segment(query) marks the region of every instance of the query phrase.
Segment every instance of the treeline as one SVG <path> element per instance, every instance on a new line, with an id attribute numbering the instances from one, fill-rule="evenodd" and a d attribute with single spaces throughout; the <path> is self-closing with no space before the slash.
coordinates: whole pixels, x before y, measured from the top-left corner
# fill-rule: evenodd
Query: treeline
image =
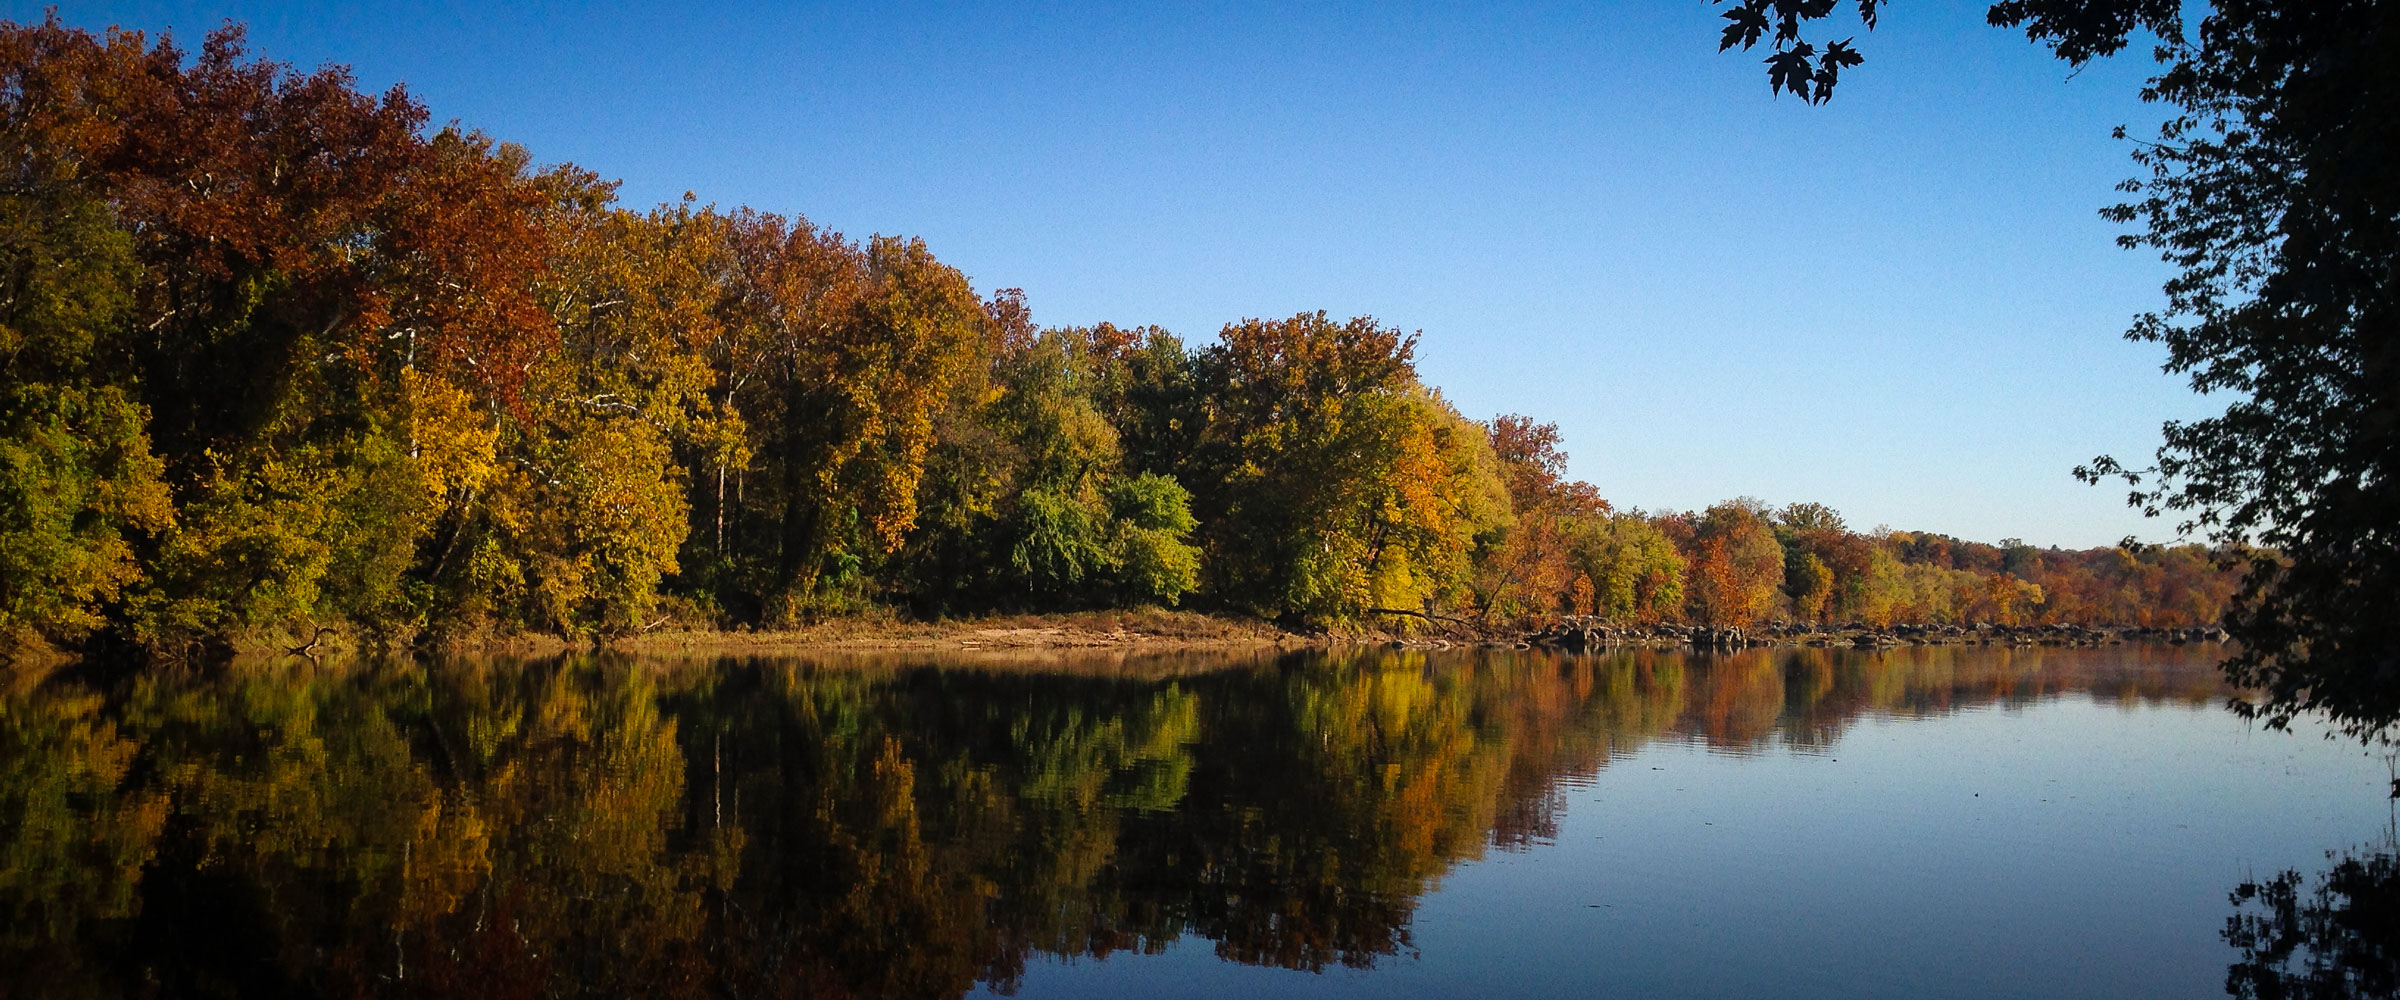
<path id="1" fill-rule="evenodd" d="M 1847 529 L 1825 508 L 1736 502 L 1665 517 L 1613 510 L 1588 484 L 1567 481 L 1556 428 L 1516 417 L 1470 421 L 1417 376 L 1413 337 L 1365 318 L 1245 320 L 1196 345 L 1154 327 L 1038 328 L 1015 290 L 983 294 L 915 239 L 850 239 L 797 218 L 685 201 L 640 212 L 617 203 L 613 185 L 573 166 L 536 168 L 524 150 L 430 120 L 408 93 L 363 94 L 339 68 L 306 73 L 248 56 L 237 28 L 212 33 L 196 55 L 134 33 L 90 34 L 51 20 L 0 26 L 0 128 L 9 149 L 0 224 L 0 634 L 177 648 L 199 639 L 345 623 L 394 639 L 495 628 L 599 636 L 681 623 L 767 626 L 885 606 L 921 614 L 1185 603 L 1301 623 L 1422 622 L 1578 613 L 1733 624 L 1767 617 L 2193 623 L 2217 617 L 2232 581 L 2198 548 L 2062 551 Z"/>
<path id="2" fill-rule="evenodd" d="M 1515 617 L 1555 614 L 1594 615 L 1625 625 L 1678 622 L 1741 626 L 1772 620 L 1867 624 L 1924 623 L 2195 625 L 2216 622 L 2239 589 L 2240 576 L 2199 545 L 2157 546 L 2132 542 L 2085 550 L 2038 548 L 2011 538 L 1994 546 L 1931 533 L 1851 530 L 1837 512 L 1819 503 L 1794 503 L 1776 509 L 1749 497 L 1725 501 L 1699 512 L 1614 512 L 1584 484 L 1562 482 L 1554 428 L 1504 416 L 1491 425 L 1504 456 L 1511 440 L 1535 440 L 1541 461 L 1516 468 L 1533 486 L 1517 491 L 1516 519 L 1478 575 L 1473 607 Z"/>

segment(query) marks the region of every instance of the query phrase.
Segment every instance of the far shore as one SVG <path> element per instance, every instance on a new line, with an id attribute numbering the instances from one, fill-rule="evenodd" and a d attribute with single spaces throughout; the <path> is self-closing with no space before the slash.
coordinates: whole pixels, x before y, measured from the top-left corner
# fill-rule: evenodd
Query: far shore
<path id="1" fill-rule="evenodd" d="M 891 618 L 835 619 L 794 628 L 751 630 L 665 629 L 610 638 L 602 645 L 611 650 L 640 653 L 768 653 L 809 651 L 1062 650 L 1140 647 L 1148 649 L 1246 649 L 1262 647 L 1296 647 L 1387 639 L 1381 634 L 1298 633 L 1255 619 L 1176 611 L 1134 611 L 1130 612 L 1089 612 L 926 620 Z"/>
<path id="2" fill-rule="evenodd" d="M 1592 619 L 1566 618 L 1540 622 L 1482 623 L 1448 619 L 1422 623 L 1414 630 L 1369 629 L 1296 631 L 1259 619 L 1201 613 L 1154 611 L 1087 612 L 929 620 L 840 619 L 784 630 L 667 629 L 609 639 L 605 648 L 632 653 L 765 654 L 814 651 L 1225 650 L 1369 645 L 1414 648 L 1541 648 L 1573 651 L 1612 648 L 1891 647 L 1949 645 L 2058 646 L 2223 642 L 2223 631 L 2214 627 L 2151 627 L 2108 625 L 1893 624 L 1776 622 L 1747 629 L 1690 625 L 1609 626 Z"/>
<path id="3" fill-rule="evenodd" d="M 1297 630 L 1255 618 L 1197 612 L 1148 609 L 987 616 L 922 620 L 889 615 L 836 618 L 779 630 L 669 625 L 643 632 L 583 640 L 538 633 L 477 633 L 422 643 L 416 650 L 437 655 L 487 654 L 533 656 L 592 650 L 665 657 L 775 656 L 814 653 L 886 653 L 1147 654 L 1372 646 L 1421 649 L 1541 649 L 1569 652 L 1639 649 L 1721 650 L 1800 647 L 1876 649 L 1919 646 L 2085 646 L 2222 643 L 2225 635 L 2216 627 L 2153 627 L 2102 625 L 1895 624 L 1776 622 L 1744 628 L 1672 624 L 1615 627 L 1595 619 L 1570 617 L 1535 622 L 1481 623 L 1457 619 L 1409 620 L 1410 629 Z M 372 638 L 330 627 L 315 635 L 265 632 L 236 637 L 202 658 L 349 655 L 380 648 Z M 24 664 L 73 662 L 74 654 L 33 644 L 0 645 L 0 661 Z"/>

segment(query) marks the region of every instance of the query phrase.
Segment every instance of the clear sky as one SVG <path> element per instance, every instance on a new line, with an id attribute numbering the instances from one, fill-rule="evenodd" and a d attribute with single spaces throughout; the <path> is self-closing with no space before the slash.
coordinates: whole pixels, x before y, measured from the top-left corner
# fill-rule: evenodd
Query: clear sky
<path id="1" fill-rule="evenodd" d="M 1321 309 L 1423 331 L 1420 371 L 1470 417 L 1516 411 L 1561 425 L 1576 474 L 1623 507 L 1684 510 L 1736 495 L 1831 503 L 1853 523 L 2075 546 L 2172 538 L 2173 527 L 2124 509 L 2120 491 L 2074 483 L 2068 470 L 2099 452 L 2146 460 L 2163 420 L 2212 408 L 2158 368 L 2162 350 L 2119 339 L 2131 316 L 2158 303 L 2163 264 L 2112 245 L 2117 229 L 2095 215 L 2134 168 L 2110 127 L 2156 120 L 2135 96 L 2148 60 L 2122 57 L 2076 74 L 2018 35 L 1981 25 L 1979 2 L 1892 4 L 1828 107 L 1769 97 L 1759 56 L 1715 52 L 1718 17 L 1706 0 L 1647 0 L 1609 4 L 1082 5 L 714 4 L 697 13 L 628 6 L 62 3 L 70 24 L 172 30 L 189 45 L 228 18 L 248 23 L 256 51 L 303 67 L 347 63 L 370 90 L 404 82 L 435 114 L 621 180 L 630 205 L 681 197 L 800 214 L 845 233 L 919 234 L 984 290 L 1021 286 L 1043 324 L 1156 323 L 1201 342 L 1230 320 Z M 41 6 L 8 2 L 11 19 L 38 19 Z"/>

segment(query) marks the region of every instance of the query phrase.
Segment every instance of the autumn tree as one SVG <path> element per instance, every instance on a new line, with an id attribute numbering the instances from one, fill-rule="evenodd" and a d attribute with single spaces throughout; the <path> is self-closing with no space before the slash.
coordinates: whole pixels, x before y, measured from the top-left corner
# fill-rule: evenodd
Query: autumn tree
<path id="1" fill-rule="evenodd" d="M 1682 619 L 1685 605 L 1687 562 L 1667 532 L 1639 511 L 1614 514 L 1583 525 L 1570 542 L 1570 556 L 1576 569 L 1574 592 L 1589 592 L 1588 604 L 1579 599 L 1572 611 L 1599 615 L 1621 625 L 1647 625 Z"/>
<path id="2" fill-rule="evenodd" d="M 513 401 L 526 361 L 542 353 L 550 330 L 529 289 L 544 252 L 529 210 L 540 201 L 514 161 L 480 137 L 447 130 L 424 136 L 425 112 L 402 91 L 367 97 L 337 68 L 302 75 L 281 64 L 249 60 L 238 28 L 214 31 L 196 55 L 127 31 L 95 37 L 52 20 L 2 31 L 19 126 L 56 141 L 23 147 L 26 169 L 74 179 L 83 196 L 105 204 L 136 276 L 121 315 L 122 369 L 138 394 L 176 517 L 147 519 L 159 533 L 126 605 L 135 633 L 152 638 L 337 616 L 379 617 L 393 612 L 426 518 L 411 454 L 389 414 L 404 369 L 462 381 L 483 397 Z"/>
<path id="3" fill-rule="evenodd" d="M 10 185 L 0 191 L 0 653 L 19 631 L 71 642 L 105 624 L 105 610 L 140 574 L 135 544 L 171 525 L 172 511 L 148 437 L 148 416 L 130 359 L 135 342 L 127 323 L 138 273 L 127 233 L 117 226 L 61 131 L 71 125 L 48 119 L 47 93 L 74 83 L 56 76 L 61 67 L 32 57 L 22 34 L 8 37 L 0 49 L 0 133 L 18 154 Z"/>
<path id="4" fill-rule="evenodd" d="M 1413 338 L 1362 317 L 1338 324 L 1317 312 L 1276 321 L 1252 320 L 1227 326 L 1199 361 L 1208 421 L 1191 463 L 1205 541 L 1203 563 L 1212 594 L 1260 613 L 1321 621 L 1352 618 L 1379 608 L 1416 614 L 1465 590 L 1477 537 L 1505 525 L 1508 503 L 1484 432 L 1415 380 Z"/>
<path id="5" fill-rule="evenodd" d="M 1691 615 L 1700 623 L 1724 625 L 1749 625 L 1774 615 L 1785 576 L 1782 547 L 1777 543 L 1764 506 L 1753 500 L 1739 499 L 1714 505 L 1693 521 L 1687 599 Z"/>
<path id="6" fill-rule="evenodd" d="M 718 315 L 729 258 L 723 217 L 685 203 L 639 214 L 613 205 L 613 186 L 567 168 L 541 179 L 554 198 L 543 214 L 552 254 L 541 291 L 560 343 L 531 367 L 518 406 L 498 408 L 495 466 L 479 496 L 459 495 L 451 517 L 467 521 L 439 545 L 433 573 L 455 567 L 475 598 L 496 599 L 510 619 L 569 634 L 626 631 L 646 626 L 660 582 L 680 570 L 679 551 L 689 536 L 695 501 L 716 502 L 703 476 L 722 473 L 745 427 L 720 392 L 709 358 L 725 331 Z"/>
<path id="7" fill-rule="evenodd" d="M 1002 339 L 985 387 L 958 399 L 945 415 L 920 506 L 926 516 L 905 555 L 907 584 L 919 599 L 1020 604 L 1037 607 L 1176 602 L 1197 584 L 1197 553 L 1187 537 L 1195 526 L 1187 493 L 1171 476 L 1128 472 L 1115 425 L 1102 412 L 1122 371 L 1108 329 L 1064 328 Z"/>
<path id="8" fill-rule="evenodd" d="M 1785 593 L 1795 614 L 1803 620 L 1820 621 L 1842 614 L 1856 615 L 1869 569 L 1865 543 L 1848 528 L 1838 511 L 1820 503 L 1800 502 L 1788 504 L 1773 514 L 1774 535 L 1784 551 Z"/>
<path id="9" fill-rule="evenodd" d="M 776 619 L 840 602 L 830 587 L 861 581 L 867 562 L 897 549 L 915 523 L 918 484 L 948 390 L 984 356 L 988 316 L 964 275 L 936 260 L 922 241 L 879 236 L 862 245 L 799 220 L 745 210 L 734 214 L 735 290 L 730 307 L 746 341 L 757 346 L 768 367 L 737 396 L 736 405 L 765 431 L 758 453 L 763 492 L 773 493 L 772 506 L 753 515 L 771 518 L 774 556 L 766 591 L 766 613 Z"/>
<path id="10" fill-rule="evenodd" d="M 1117 432 L 1128 471 L 1182 477 L 1185 463 L 1194 456 L 1206 419 L 1198 357 L 1174 334 L 1158 326 L 1122 327 L 1102 322 L 1083 331 L 1093 359 L 1092 396 L 1096 407 Z"/>
<path id="11" fill-rule="evenodd" d="M 1485 617 L 1553 613 L 1573 605 L 1576 571 L 1571 558 L 1573 539 L 1606 515 L 1610 507 L 1591 484 L 1566 479 L 1566 458 L 1557 426 L 1516 415 L 1502 415 L 1487 425 L 1491 444 L 1509 499 L 1513 519 L 1508 529 L 1477 553 L 1478 570 L 1474 586 L 1476 607 Z"/>

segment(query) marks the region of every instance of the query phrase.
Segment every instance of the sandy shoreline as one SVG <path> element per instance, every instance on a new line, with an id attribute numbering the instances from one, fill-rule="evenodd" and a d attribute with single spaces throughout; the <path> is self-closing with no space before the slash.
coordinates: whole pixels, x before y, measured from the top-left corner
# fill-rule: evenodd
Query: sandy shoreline
<path id="1" fill-rule="evenodd" d="M 610 650 L 638 653 L 758 653 L 829 651 L 921 651 L 1139 649 L 1160 650 L 1294 647 L 1371 640 L 1381 636 L 1303 635 L 1265 622 L 1185 612 L 1094 612 L 927 621 L 883 620 L 838 620 L 786 630 L 729 631 L 713 630 L 665 630 L 613 638 L 604 645 Z"/>

